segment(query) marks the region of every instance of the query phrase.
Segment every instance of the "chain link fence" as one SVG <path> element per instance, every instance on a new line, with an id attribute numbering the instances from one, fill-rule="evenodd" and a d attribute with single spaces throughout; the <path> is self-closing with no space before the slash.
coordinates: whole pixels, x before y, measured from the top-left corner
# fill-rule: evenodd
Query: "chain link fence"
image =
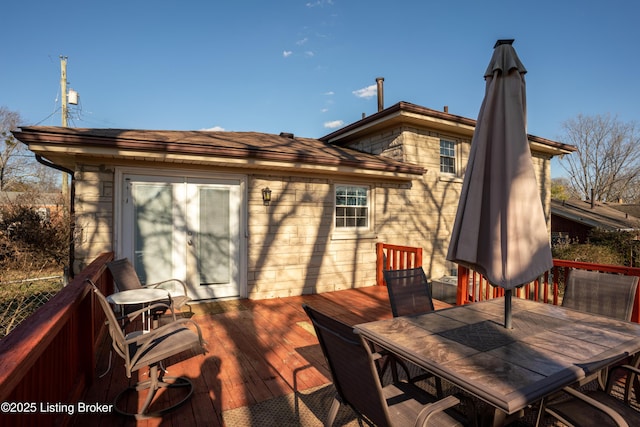
<path id="1" fill-rule="evenodd" d="M 43 278 L 12 281 L 4 283 L 0 282 L 0 339 L 7 335 L 22 322 L 53 297 L 64 285 L 63 276 L 51 276 Z"/>

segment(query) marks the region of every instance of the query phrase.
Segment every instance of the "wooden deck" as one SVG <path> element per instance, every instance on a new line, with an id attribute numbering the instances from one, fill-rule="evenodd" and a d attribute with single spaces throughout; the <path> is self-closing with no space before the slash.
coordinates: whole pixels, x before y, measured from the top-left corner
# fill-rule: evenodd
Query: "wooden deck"
<path id="1" fill-rule="evenodd" d="M 248 406 L 276 397 L 329 383 L 330 376 L 316 338 L 301 305 L 305 302 L 350 324 L 392 317 L 387 292 L 383 285 L 328 293 L 257 301 L 241 300 L 193 305 L 193 319 L 201 326 L 209 353 L 166 364 L 170 375 L 188 377 L 194 382 L 195 391 L 188 403 L 161 418 L 137 421 L 114 414 L 75 414 L 70 425 L 95 427 L 116 425 L 133 426 L 223 426 L 222 411 Z M 83 398 L 84 403 L 110 404 L 117 393 L 138 380 L 136 372 L 131 380 L 127 379 L 119 356 L 113 354 L 111 368 L 105 376 L 96 380 Z M 106 371 L 109 365 L 110 339 L 107 335 L 99 355 L 98 374 Z M 449 306 L 445 303 L 434 301 L 436 309 Z"/>

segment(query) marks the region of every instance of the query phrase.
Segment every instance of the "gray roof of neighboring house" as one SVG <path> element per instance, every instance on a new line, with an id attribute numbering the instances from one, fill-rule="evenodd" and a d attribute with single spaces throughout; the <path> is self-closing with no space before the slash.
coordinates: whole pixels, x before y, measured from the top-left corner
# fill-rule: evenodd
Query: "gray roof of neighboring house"
<path id="1" fill-rule="evenodd" d="M 615 209 L 625 213 L 629 215 L 634 216 L 640 218 L 640 204 L 625 204 L 619 203 L 621 204 L 611 204 L 610 206 Z"/>
<path id="2" fill-rule="evenodd" d="M 562 201 L 563 200 L 551 199 L 551 211 L 552 215 L 556 215 L 585 225 L 610 231 L 627 231 L 640 229 L 640 218 L 632 216 L 605 204 L 597 203 L 592 207 L 590 202 L 574 199 Z"/>

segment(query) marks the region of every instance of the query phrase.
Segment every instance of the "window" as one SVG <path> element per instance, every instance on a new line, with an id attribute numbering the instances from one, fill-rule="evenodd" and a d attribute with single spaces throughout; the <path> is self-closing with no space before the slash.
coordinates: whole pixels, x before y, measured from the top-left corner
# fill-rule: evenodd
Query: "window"
<path id="1" fill-rule="evenodd" d="M 335 203 L 336 207 L 335 216 L 335 227 L 338 229 L 369 228 L 369 191 L 368 187 L 362 186 L 338 185 L 335 188 Z"/>
<path id="2" fill-rule="evenodd" d="M 440 173 L 454 174 L 456 173 L 455 162 L 455 142 L 447 140 L 441 139 L 440 142 Z"/>

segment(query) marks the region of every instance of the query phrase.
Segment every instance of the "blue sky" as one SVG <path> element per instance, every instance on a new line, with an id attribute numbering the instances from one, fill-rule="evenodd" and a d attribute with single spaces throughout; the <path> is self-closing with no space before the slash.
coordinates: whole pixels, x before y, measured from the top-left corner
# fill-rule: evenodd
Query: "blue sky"
<path id="1" fill-rule="evenodd" d="M 561 141 L 561 123 L 580 114 L 611 114 L 626 122 L 640 118 L 640 48 L 639 3 L 631 0 L 601 2 L 557 0 L 519 1 L 384 1 L 370 0 L 186 1 L 147 0 L 76 1 L 20 0 L 3 5 L 3 23 L 0 29 L 3 62 L 0 83 L 0 105 L 19 112 L 27 125 L 60 125 L 60 54 L 68 57 L 67 69 L 69 86 L 80 94 L 80 105 L 71 108 L 70 126 L 151 129 L 222 129 L 230 131 L 288 132 L 307 137 L 320 137 L 376 111 L 375 77 L 384 77 L 385 107 L 403 100 L 437 110 L 448 105 L 450 113 L 476 119 L 484 93 L 483 76 L 497 38 L 515 38 L 514 47 L 527 70 L 528 133 Z M 553 176 L 562 172 L 554 165 Z"/>

